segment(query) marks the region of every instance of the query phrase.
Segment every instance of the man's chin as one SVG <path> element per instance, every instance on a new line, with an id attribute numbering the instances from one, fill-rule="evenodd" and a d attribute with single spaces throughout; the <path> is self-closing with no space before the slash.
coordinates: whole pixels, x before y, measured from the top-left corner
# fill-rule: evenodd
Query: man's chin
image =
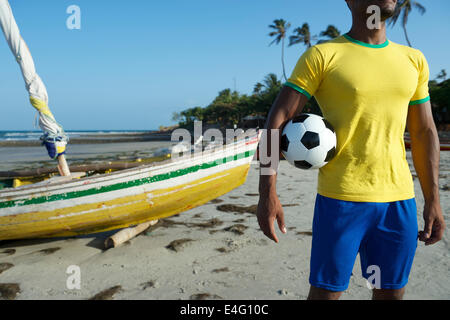
<path id="1" fill-rule="evenodd" d="M 395 11 L 395 7 L 394 9 L 388 8 L 390 9 L 382 9 L 381 12 L 381 20 L 384 21 L 392 17 L 393 15 L 394 17 Z"/>
<path id="2" fill-rule="evenodd" d="M 384 3 L 384 5 L 380 7 L 381 11 L 381 18 L 383 21 L 388 19 L 392 17 L 395 14 L 396 10 L 397 3 Z"/>

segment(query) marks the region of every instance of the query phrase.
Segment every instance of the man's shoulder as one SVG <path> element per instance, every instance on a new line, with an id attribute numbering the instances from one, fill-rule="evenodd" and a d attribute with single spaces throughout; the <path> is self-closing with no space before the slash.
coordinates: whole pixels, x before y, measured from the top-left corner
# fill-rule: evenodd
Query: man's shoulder
<path id="1" fill-rule="evenodd" d="M 346 43 L 345 39 L 342 35 L 338 37 L 327 41 L 323 41 L 316 44 L 312 46 L 305 51 L 303 55 L 304 57 L 321 59 L 322 61 L 326 61 L 333 57 L 338 52 L 342 51 L 342 45 Z"/>
<path id="2" fill-rule="evenodd" d="M 330 40 L 324 41 L 322 41 L 311 47 L 316 49 L 321 52 L 335 51 L 340 49 L 339 48 L 343 45 L 341 44 L 346 44 L 347 42 L 344 36 L 340 36 L 338 37 Z"/>
<path id="3" fill-rule="evenodd" d="M 414 48 L 404 45 L 394 42 L 390 41 L 390 44 L 392 47 L 394 49 L 409 57 L 416 59 L 422 59 L 424 58 L 424 54 L 418 49 Z"/>

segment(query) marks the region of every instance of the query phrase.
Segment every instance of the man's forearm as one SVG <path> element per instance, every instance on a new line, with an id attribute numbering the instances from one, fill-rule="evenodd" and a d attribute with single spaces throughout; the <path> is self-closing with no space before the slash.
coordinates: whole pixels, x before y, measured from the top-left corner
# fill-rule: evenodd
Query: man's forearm
<path id="1" fill-rule="evenodd" d="M 273 138 L 278 139 L 278 134 L 273 135 L 271 131 L 274 130 L 279 130 L 269 126 L 265 127 L 266 132 L 263 136 L 265 141 L 260 144 L 260 172 L 259 191 L 260 195 L 268 195 L 276 190 L 276 186 L 277 172 L 279 160 L 279 148 L 277 148 L 279 141 L 273 141 Z"/>
<path id="2" fill-rule="evenodd" d="M 267 195 L 273 192 L 277 193 L 276 192 L 276 184 L 277 174 L 269 175 L 260 174 L 259 189 L 259 194 L 262 195 Z"/>
<path id="3" fill-rule="evenodd" d="M 425 201 L 429 203 L 435 201 L 439 201 L 439 172 L 440 150 L 440 144 L 436 129 L 434 126 L 411 134 L 411 148 L 414 165 L 420 182 Z"/>
<path id="4" fill-rule="evenodd" d="M 267 131 L 263 134 L 263 138 L 260 145 L 260 172 L 259 191 L 260 195 L 268 195 L 276 190 L 276 183 L 279 158 L 279 130 L 286 118 L 285 112 L 282 107 L 286 102 L 287 99 L 284 96 L 282 91 L 274 103 L 268 115 L 264 129 Z"/>
<path id="5" fill-rule="evenodd" d="M 279 146 L 279 140 L 280 136 L 279 131 L 284 123 L 302 110 L 308 99 L 303 95 L 288 87 L 283 87 L 279 95 L 273 105 L 268 115 L 265 127 L 266 133 L 264 136 L 265 141 L 261 141 L 259 152 L 260 152 L 260 177 L 259 190 L 261 195 L 267 195 L 275 191 L 278 165 L 280 153 Z M 275 130 L 277 132 L 271 132 Z"/>

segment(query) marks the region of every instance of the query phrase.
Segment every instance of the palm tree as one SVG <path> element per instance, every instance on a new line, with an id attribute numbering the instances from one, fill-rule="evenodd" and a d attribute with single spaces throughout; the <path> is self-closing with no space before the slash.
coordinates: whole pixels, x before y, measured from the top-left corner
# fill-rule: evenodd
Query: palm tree
<path id="1" fill-rule="evenodd" d="M 282 19 L 277 19 L 273 21 L 273 24 L 269 25 L 269 29 L 270 28 L 275 30 L 269 33 L 270 38 L 271 37 L 275 37 L 275 38 L 269 45 L 269 46 L 273 44 L 274 43 L 279 44 L 281 41 L 282 45 L 282 60 L 283 74 L 285 79 L 287 80 L 287 79 L 285 71 L 284 56 L 284 40 L 286 36 L 287 30 L 290 28 L 291 24 Z"/>
<path id="2" fill-rule="evenodd" d="M 445 69 L 442 69 L 440 73 L 437 75 L 436 79 L 442 80 L 445 81 L 447 77 L 447 74 Z"/>
<path id="3" fill-rule="evenodd" d="M 294 35 L 290 36 L 289 41 L 290 39 L 289 46 L 291 46 L 300 43 L 302 43 L 308 47 L 309 49 L 312 45 L 311 41 L 317 38 L 317 36 L 311 36 L 311 34 L 310 29 L 308 23 L 304 23 L 301 27 L 294 29 Z"/>
<path id="4" fill-rule="evenodd" d="M 412 47 L 411 43 L 409 39 L 406 26 L 407 24 L 409 15 L 414 8 L 416 8 L 422 16 L 426 12 L 426 8 L 417 1 L 409 0 L 399 0 L 394 14 L 389 20 L 389 25 L 393 27 L 401 16 L 402 25 L 408 45 Z"/>
<path id="5" fill-rule="evenodd" d="M 277 79 L 277 78 L 276 74 L 272 73 L 266 75 L 263 81 L 263 87 L 265 87 L 266 91 L 277 90 L 279 90 L 281 87 L 281 81 Z"/>
<path id="6" fill-rule="evenodd" d="M 262 83 L 258 82 L 259 83 L 256 83 L 253 90 L 253 94 L 260 94 L 264 86 Z"/>
<path id="7" fill-rule="evenodd" d="M 319 36 L 324 37 L 330 39 L 334 39 L 340 36 L 341 34 L 341 33 L 335 26 L 331 25 L 329 25 L 326 30 L 321 32 Z M 327 41 L 329 40 L 319 40 L 318 43 L 322 43 Z"/>

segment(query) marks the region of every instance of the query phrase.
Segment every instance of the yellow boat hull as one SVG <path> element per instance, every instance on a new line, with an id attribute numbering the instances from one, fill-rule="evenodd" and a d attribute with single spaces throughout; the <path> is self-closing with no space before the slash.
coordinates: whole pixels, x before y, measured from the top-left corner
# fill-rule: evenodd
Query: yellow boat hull
<path id="1" fill-rule="evenodd" d="M 232 169 L 217 173 L 190 183 L 151 192 L 151 201 L 148 193 L 120 198 L 109 201 L 90 204 L 85 204 L 72 207 L 43 212 L 33 212 L 14 216 L 0 217 L 0 233 L 3 240 L 8 239 L 23 238 L 52 237 L 73 236 L 107 231 L 127 227 L 149 221 L 168 217 L 201 205 L 230 191 L 241 185 L 245 182 L 250 165 L 244 165 Z M 55 219 L 55 217 L 64 217 L 64 219 Z"/>

